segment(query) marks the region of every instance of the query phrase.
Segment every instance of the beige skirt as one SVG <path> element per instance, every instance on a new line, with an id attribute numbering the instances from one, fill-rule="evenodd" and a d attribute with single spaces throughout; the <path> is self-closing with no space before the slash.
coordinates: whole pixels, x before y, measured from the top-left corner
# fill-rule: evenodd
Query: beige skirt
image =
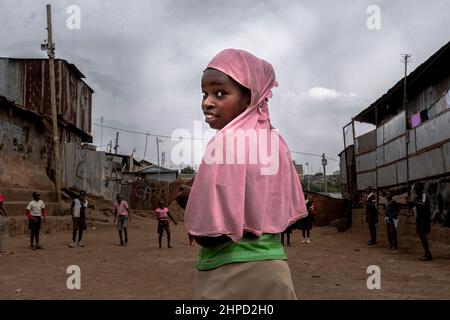
<path id="1" fill-rule="evenodd" d="M 266 260 L 260 261 L 227 264 L 215 269 L 197 272 L 197 277 L 194 292 L 194 298 L 198 300 L 297 300 L 289 267 L 285 260 Z"/>

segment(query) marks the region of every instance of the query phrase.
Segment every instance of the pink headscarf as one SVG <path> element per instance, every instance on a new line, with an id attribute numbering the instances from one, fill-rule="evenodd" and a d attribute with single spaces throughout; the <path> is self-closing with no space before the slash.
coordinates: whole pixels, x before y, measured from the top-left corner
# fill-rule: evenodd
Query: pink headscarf
<path id="1" fill-rule="evenodd" d="M 238 243 L 246 230 L 259 236 L 265 233 L 281 233 L 289 225 L 307 214 L 304 197 L 299 178 L 292 161 L 288 147 L 277 131 L 271 127 L 267 102 L 272 96 L 271 89 L 276 86 L 275 73 L 271 64 L 243 50 L 226 49 L 214 57 L 207 67 L 216 69 L 226 74 L 251 91 L 251 101 L 248 108 L 224 127 L 210 141 L 192 187 L 185 214 L 185 222 L 188 232 L 195 236 L 214 236 L 226 235 Z M 236 160 L 234 164 L 212 163 L 207 159 L 207 155 L 225 155 L 230 149 L 220 141 L 230 142 L 237 138 L 239 130 L 256 130 L 257 134 L 253 144 L 245 143 L 245 149 L 239 150 L 245 159 L 245 164 Z M 258 146 L 258 151 L 272 156 L 268 164 L 258 160 L 257 163 L 251 161 L 251 148 Z M 278 141 L 278 145 L 264 142 L 269 141 L 271 137 Z M 279 169 L 274 172 L 266 169 L 275 166 Z M 232 159 L 239 157 L 236 152 Z"/>

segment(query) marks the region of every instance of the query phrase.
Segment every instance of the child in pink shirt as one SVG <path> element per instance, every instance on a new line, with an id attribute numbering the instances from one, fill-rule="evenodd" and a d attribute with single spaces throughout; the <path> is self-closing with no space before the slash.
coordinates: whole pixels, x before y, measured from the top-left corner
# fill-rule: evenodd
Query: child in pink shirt
<path id="1" fill-rule="evenodd" d="M 128 246 L 128 236 L 127 232 L 128 220 L 131 220 L 131 215 L 129 211 L 129 207 L 127 203 L 119 193 L 117 196 L 117 200 L 114 205 L 114 219 L 113 223 L 116 223 L 116 218 L 117 220 L 117 229 L 119 233 L 120 241 L 120 245 L 123 246 Z M 125 242 L 123 241 L 122 234 L 122 229 L 124 232 L 125 238 Z"/>
<path id="2" fill-rule="evenodd" d="M 168 208 L 164 206 L 164 202 L 160 200 L 159 206 L 155 211 L 158 222 L 157 232 L 159 235 L 159 248 L 163 247 L 162 246 L 161 244 L 164 231 L 165 230 L 167 234 L 168 248 L 173 248 L 170 244 L 170 233 L 169 222 L 168 218 L 169 218 L 173 221 L 176 226 L 178 224 L 177 223 L 170 214 L 170 212 Z"/>

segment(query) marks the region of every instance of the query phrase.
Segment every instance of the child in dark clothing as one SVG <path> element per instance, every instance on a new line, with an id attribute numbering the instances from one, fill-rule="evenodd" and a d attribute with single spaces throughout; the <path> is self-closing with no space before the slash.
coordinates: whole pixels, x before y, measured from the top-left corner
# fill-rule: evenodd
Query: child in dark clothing
<path id="1" fill-rule="evenodd" d="M 368 194 L 366 200 L 366 221 L 368 224 L 370 232 L 371 238 L 367 243 L 369 245 L 376 245 L 377 241 L 376 240 L 377 231 L 376 229 L 376 225 L 378 222 L 378 213 L 376 203 L 376 196 L 373 190 L 370 186 L 366 189 Z"/>
<path id="2" fill-rule="evenodd" d="M 73 226 L 72 243 L 68 246 L 72 248 L 78 245 L 80 248 L 86 246 L 81 242 L 83 233 L 83 231 L 87 229 L 86 222 L 86 210 L 89 202 L 85 198 L 85 192 L 81 190 L 79 197 L 73 200 L 71 205 Z M 78 242 L 75 240 L 78 232 Z"/>
<path id="3" fill-rule="evenodd" d="M 398 218 L 399 206 L 397 202 L 393 198 L 392 192 L 388 192 L 386 197 L 387 201 L 385 205 L 385 221 L 387 228 L 387 232 L 389 244 L 389 249 L 393 250 L 397 250 L 397 240 Z"/>
<path id="4" fill-rule="evenodd" d="M 424 256 L 419 260 L 426 261 L 431 261 L 433 258 L 431 252 L 429 248 L 429 244 L 427 239 L 426 234 L 430 232 L 431 226 L 431 214 L 430 203 L 427 195 L 424 191 L 424 184 L 421 182 L 417 182 L 414 186 L 414 188 L 416 195 L 415 199 L 412 201 L 408 201 L 409 204 L 416 207 L 416 231 L 420 239 L 425 252 Z"/>
<path id="5" fill-rule="evenodd" d="M 306 206 L 308 214 L 307 216 L 299 220 L 300 225 L 300 229 L 302 230 L 303 239 L 302 243 L 306 243 L 308 244 L 311 242 L 310 237 L 310 231 L 312 228 L 313 223 L 314 219 L 314 207 L 313 200 L 309 198 L 306 195 Z"/>

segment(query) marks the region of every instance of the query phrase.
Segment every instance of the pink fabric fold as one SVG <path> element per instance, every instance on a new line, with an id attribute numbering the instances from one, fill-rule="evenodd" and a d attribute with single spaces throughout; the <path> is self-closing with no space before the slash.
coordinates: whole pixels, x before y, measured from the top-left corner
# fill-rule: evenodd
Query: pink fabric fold
<path id="1" fill-rule="evenodd" d="M 185 212 L 185 223 L 189 233 L 195 236 L 213 236 L 228 235 L 234 242 L 239 242 L 246 230 L 259 236 L 264 233 L 280 233 L 297 220 L 307 215 L 304 196 L 298 175 L 293 164 L 289 149 L 283 139 L 271 125 L 267 102 L 272 96 L 272 88 L 277 85 L 275 74 L 271 64 L 243 50 L 227 49 L 215 56 L 207 67 L 216 69 L 226 74 L 251 91 L 251 101 L 248 109 L 220 130 L 210 141 L 194 181 Z M 243 137 L 242 132 L 249 132 L 244 146 L 234 142 Z M 257 150 L 256 162 L 253 154 Z"/>

